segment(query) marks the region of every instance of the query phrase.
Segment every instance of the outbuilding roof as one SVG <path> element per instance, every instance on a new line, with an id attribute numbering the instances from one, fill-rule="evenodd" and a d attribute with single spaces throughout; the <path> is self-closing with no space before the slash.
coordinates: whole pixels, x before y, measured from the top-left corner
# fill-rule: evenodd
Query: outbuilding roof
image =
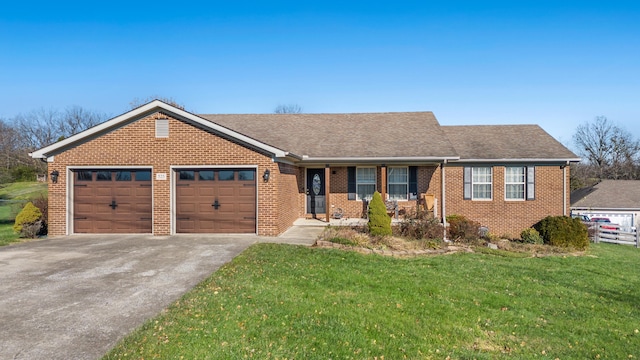
<path id="1" fill-rule="evenodd" d="M 571 193 L 571 207 L 583 209 L 612 209 L 625 210 L 640 209 L 640 180 L 602 180 L 600 183 L 586 188 L 576 190 Z"/>

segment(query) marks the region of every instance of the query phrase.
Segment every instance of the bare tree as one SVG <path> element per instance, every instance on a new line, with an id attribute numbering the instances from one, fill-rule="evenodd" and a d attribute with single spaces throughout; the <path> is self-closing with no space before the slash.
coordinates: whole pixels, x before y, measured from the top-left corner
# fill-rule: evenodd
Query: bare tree
<path id="1" fill-rule="evenodd" d="M 185 110 L 185 106 L 181 104 L 171 97 L 164 97 L 157 95 L 153 95 L 145 98 L 134 98 L 129 104 L 131 109 L 134 109 L 150 102 L 154 100 L 159 100 L 182 110 Z"/>
<path id="2" fill-rule="evenodd" d="M 297 104 L 291 104 L 283 105 L 285 104 L 280 104 L 274 109 L 274 113 L 279 114 L 297 114 L 302 113 L 303 110 L 301 106 Z"/>
<path id="3" fill-rule="evenodd" d="M 89 110 L 76 105 L 65 108 L 59 123 L 59 130 L 60 136 L 67 137 L 75 134 L 97 125 L 107 120 L 110 117 L 105 113 L 101 113 Z"/>
<path id="4" fill-rule="evenodd" d="M 591 168 L 592 176 L 601 179 L 638 179 L 638 167 L 640 146 L 640 142 L 634 138 L 630 133 L 612 123 L 605 116 L 598 116 L 593 121 L 585 123 L 579 126 L 573 137 L 574 142 L 581 156 L 585 158 Z"/>
<path id="5" fill-rule="evenodd" d="M 24 148 L 30 150 L 34 150 L 56 142 L 61 135 L 59 131 L 61 114 L 58 110 L 41 108 L 25 114 L 19 114 L 14 118 L 13 123 L 23 143 Z"/>
<path id="6" fill-rule="evenodd" d="M 44 147 L 62 139 L 83 131 L 104 121 L 108 118 L 107 114 L 87 110 L 79 106 L 70 106 L 62 112 L 52 109 L 47 110 L 42 108 L 26 114 L 20 114 L 15 117 L 13 123 L 21 138 L 25 149 L 32 150 Z"/>

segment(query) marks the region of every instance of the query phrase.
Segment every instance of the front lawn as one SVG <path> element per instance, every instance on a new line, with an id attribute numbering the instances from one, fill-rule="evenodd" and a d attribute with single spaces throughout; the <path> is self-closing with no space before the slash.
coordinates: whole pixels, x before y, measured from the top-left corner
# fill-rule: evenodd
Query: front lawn
<path id="1" fill-rule="evenodd" d="M 551 256 L 539 258 L 519 258 L 472 253 L 402 259 L 335 250 L 258 243 L 218 271 L 158 317 L 149 321 L 106 355 L 104 359 L 238 359 L 243 358 L 270 359 L 417 359 L 492 359 L 501 358 L 618 359 L 637 358 L 640 353 L 640 271 L 640 250 L 633 247 L 594 244 L 585 256 Z"/>

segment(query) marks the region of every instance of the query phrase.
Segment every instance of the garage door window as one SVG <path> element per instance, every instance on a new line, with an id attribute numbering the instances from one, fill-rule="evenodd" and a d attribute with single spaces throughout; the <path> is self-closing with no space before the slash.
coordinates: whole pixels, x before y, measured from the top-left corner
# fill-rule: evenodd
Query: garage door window
<path id="1" fill-rule="evenodd" d="M 213 181 L 214 179 L 214 171 L 210 170 L 201 171 L 203 170 L 199 171 L 199 180 L 202 181 Z"/>
<path id="2" fill-rule="evenodd" d="M 220 170 L 222 171 L 218 171 L 218 180 L 223 181 L 233 181 L 234 179 L 234 171 L 232 170 Z"/>
<path id="3" fill-rule="evenodd" d="M 78 181 L 91 181 L 92 179 L 92 172 L 90 171 L 78 171 L 79 172 L 76 172 Z"/>
<path id="4" fill-rule="evenodd" d="M 98 171 L 97 174 L 96 180 L 99 181 L 111 181 L 111 172 L 109 171 Z"/>
<path id="5" fill-rule="evenodd" d="M 116 181 L 131 181 L 131 171 L 117 171 L 116 174 Z"/>
<path id="6" fill-rule="evenodd" d="M 195 180 L 195 172 L 193 171 L 179 171 L 179 179 L 182 180 Z"/>
<path id="7" fill-rule="evenodd" d="M 239 171 L 238 172 L 238 180 L 245 181 L 254 181 L 255 171 L 251 170 L 241 170 Z"/>
<path id="8" fill-rule="evenodd" d="M 143 170 L 141 171 L 136 171 L 135 174 L 135 180 L 138 181 L 150 181 L 151 179 L 151 171 L 147 170 Z"/>

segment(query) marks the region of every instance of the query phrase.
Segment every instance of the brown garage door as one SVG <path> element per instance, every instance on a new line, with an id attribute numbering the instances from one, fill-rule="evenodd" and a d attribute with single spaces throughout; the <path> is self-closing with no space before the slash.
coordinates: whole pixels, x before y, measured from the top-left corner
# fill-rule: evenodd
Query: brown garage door
<path id="1" fill-rule="evenodd" d="M 100 170 L 77 170 L 73 172 L 74 176 L 74 233 L 152 233 L 152 197 L 151 170 Z"/>
<path id="2" fill-rule="evenodd" d="M 176 171 L 176 233 L 256 233 L 256 175 L 254 169 L 188 169 Z"/>

